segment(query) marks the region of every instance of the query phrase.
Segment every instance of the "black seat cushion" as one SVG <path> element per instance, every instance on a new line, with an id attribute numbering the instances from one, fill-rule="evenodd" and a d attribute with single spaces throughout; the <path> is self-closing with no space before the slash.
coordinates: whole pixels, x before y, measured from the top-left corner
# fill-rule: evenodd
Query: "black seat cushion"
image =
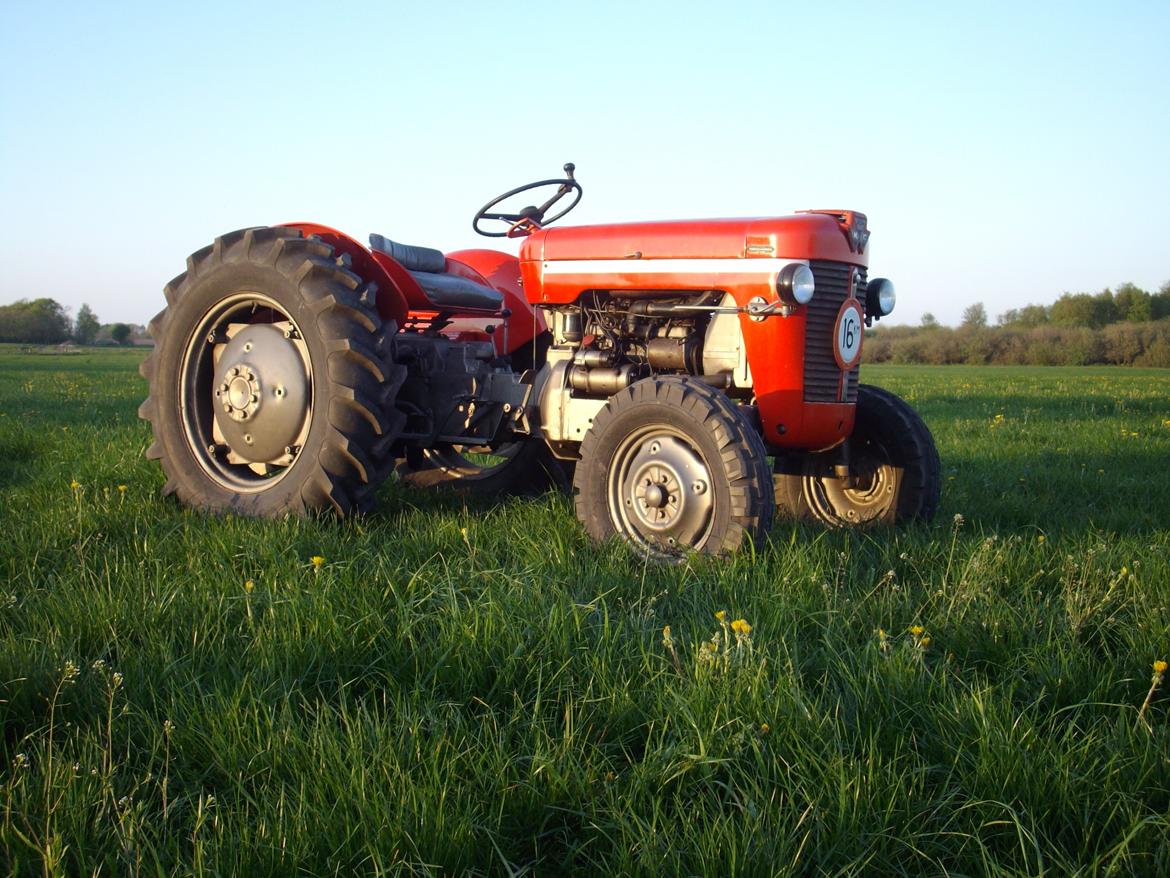
<path id="1" fill-rule="evenodd" d="M 390 256 L 410 271 L 441 273 L 445 271 L 445 256 L 441 251 L 425 247 L 401 244 L 376 233 L 369 236 L 371 247 Z"/>
<path id="2" fill-rule="evenodd" d="M 445 272 L 446 259 L 442 252 L 431 248 L 400 244 L 378 234 L 370 234 L 371 247 L 391 257 L 406 268 L 422 289 L 435 309 L 441 311 L 462 311 L 466 310 L 496 312 L 503 306 L 503 294 L 492 288 Z"/>
<path id="3" fill-rule="evenodd" d="M 471 310 L 496 312 L 503 306 L 503 296 L 497 290 L 451 274 L 410 271 L 411 275 L 420 285 L 433 305 L 440 311 L 452 311 Z"/>

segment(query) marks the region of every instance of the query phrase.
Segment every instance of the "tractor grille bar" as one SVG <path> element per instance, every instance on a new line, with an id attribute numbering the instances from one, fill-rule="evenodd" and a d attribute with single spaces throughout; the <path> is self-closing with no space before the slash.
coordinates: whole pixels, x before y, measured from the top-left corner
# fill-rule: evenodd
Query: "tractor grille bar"
<path id="1" fill-rule="evenodd" d="M 853 266 L 845 263 L 813 260 L 809 264 L 815 279 L 815 294 L 807 306 L 804 364 L 804 400 L 808 402 L 856 402 L 860 367 L 855 367 L 848 372 L 843 389 L 841 382 L 842 372 L 835 359 L 833 333 L 838 312 L 849 294 L 849 278 Z M 859 302 L 864 310 L 866 282 L 866 270 L 861 268 L 861 279 L 857 291 Z"/>

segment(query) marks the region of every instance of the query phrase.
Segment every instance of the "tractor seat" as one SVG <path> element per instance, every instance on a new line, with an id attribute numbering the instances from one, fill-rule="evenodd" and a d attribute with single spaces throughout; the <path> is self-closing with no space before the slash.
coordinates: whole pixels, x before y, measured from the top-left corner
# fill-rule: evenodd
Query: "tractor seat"
<path id="1" fill-rule="evenodd" d="M 432 306 L 439 311 L 479 311 L 498 312 L 503 305 L 503 295 L 495 289 L 446 272 L 446 258 L 441 251 L 425 247 L 401 244 L 376 233 L 369 236 L 371 247 L 395 260 L 407 270 L 422 289 Z"/>

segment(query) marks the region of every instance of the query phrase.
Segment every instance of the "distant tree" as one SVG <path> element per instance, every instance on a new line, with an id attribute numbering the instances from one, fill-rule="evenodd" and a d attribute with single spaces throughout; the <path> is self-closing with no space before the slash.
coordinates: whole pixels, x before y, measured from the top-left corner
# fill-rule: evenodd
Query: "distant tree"
<path id="1" fill-rule="evenodd" d="M 1117 309 L 1112 292 L 1107 289 L 1096 295 L 1086 293 L 1070 294 L 1065 292 L 1051 307 L 1051 322 L 1060 325 L 1099 328 L 1117 320 Z"/>
<path id="2" fill-rule="evenodd" d="M 114 323 L 110 329 L 111 337 L 115 343 L 122 345 L 126 345 L 131 338 L 132 330 L 130 326 L 124 323 Z"/>
<path id="3" fill-rule="evenodd" d="M 96 316 L 88 304 L 83 304 L 79 310 L 74 325 L 73 338 L 77 343 L 87 345 L 93 343 L 100 328 L 100 324 Z"/>
<path id="4" fill-rule="evenodd" d="M 1048 307 L 1041 305 L 1026 305 L 1021 308 L 1009 310 L 998 316 L 998 324 L 1003 327 L 1022 328 L 1030 328 L 1043 325 L 1049 322 Z"/>
<path id="5" fill-rule="evenodd" d="M 1151 296 L 1151 317 L 1155 320 L 1170 317 L 1170 281 L 1168 281 L 1161 286 L 1158 293 Z"/>
<path id="6" fill-rule="evenodd" d="M 1029 328 L 1044 325 L 1050 322 L 1050 310 L 1047 306 L 1039 305 L 1028 305 L 1020 309 L 1019 325 L 1025 328 Z"/>
<path id="7" fill-rule="evenodd" d="M 1132 322 L 1145 322 L 1152 319 L 1152 295 L 1131 283 L 1126 283 L 1119 286 L 1113 298 L 1117 317 L 1121 320 Z"/>
<path id="8" fill-rule="evenodd" d="M 967 307 L 963 312 L 961 324 L 964 327 L 985 327 L 987 324 L 987 316 L 985 307 L 980 301 Z"/>
<path id="9" fill-rule="evenodd" d="M 70 336 L 71 324 L 64 307 L 53 299 L 42 298 L 34 300 L 21 300 L 6 306 L 0 306 L 0 342 L 21 342 L 41 344 L 52 344 L 64 341 Z"/>
<path id="10" fill-rule="evenodd" d="M 937 318 L 930 312 L 926 312 L 922 315 L 921 322 L 922 328 L 927 329 L 937 328 L 939 325 Z"/>

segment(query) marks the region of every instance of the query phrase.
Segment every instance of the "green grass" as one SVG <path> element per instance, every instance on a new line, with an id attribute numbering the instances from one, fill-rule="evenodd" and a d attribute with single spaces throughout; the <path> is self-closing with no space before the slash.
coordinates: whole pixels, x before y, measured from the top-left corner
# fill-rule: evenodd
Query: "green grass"
<path id="1" fill-rule="evenodd" d="M 907 396 L 933 428 L 944 464 L 944 506 L 934 524 L 892 532 L 844 533 L 781 523 L 760 555 L 648 569 L 617 548 L 590 548 L 564 497 L 478 505 L 388 484 L 375 512 L 357 521 L 250 521 L 193 514 L 160 497 L 161 471 L 143 458 L 149 431 L 134 415 L 144 387 L 134 370 L 140 351 L 31 356 L 0 349 L 0 760 L 0 873 L 31 874 L 804 874 L 1170 874 L 1170 679 L 1146 700 L 1153 660 L 1170 656 L 1170 372 L 1138 369 L 865 368 L 864 378 Z M 700 660 L 720 609 L 753 624 L 749 644 Z M 671 625 L 678 665 L 663 644 L 663 625 Z"/>

